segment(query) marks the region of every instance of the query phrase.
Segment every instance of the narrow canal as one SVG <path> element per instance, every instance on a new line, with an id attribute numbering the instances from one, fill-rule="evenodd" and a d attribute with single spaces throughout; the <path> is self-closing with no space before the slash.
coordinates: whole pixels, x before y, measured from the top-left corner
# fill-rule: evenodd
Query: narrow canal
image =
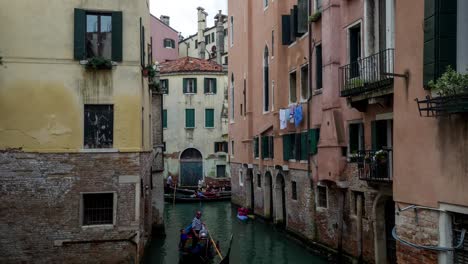
<path id="1" fill-rule="evenodd" d="M 231 207 L 230 202 L 214 202 L 216 203 L 192 204 L 178 204 L 174 206 L 166 203 L 165 208 L 165 213 L 166 237 L 154 240 L 148 249 L 145 263 L 158 264 L 173 264 L 178 263 L 178 252 L 179 230 L 189 224 L 193 218 L 196 211 L 199 210 L 203 211 L 202 221 L 206 224 L 214 239 L 220 241 L 221 249 L 226 252 L 230 235 L 234 234 L 231 256 L 231 263 L 236 264 L 263 263 L 282 264 L 286 263 L 295 264 L 307 263 L 318 264 L 327 263 L 324 260 L 310 253 L 294 240 L 288 239 L 283 232 L 276 229 L 271 225 L 258 220 L 250 220 L 246 222 L 242 222 L 236 218 L 236 213 Z"/>

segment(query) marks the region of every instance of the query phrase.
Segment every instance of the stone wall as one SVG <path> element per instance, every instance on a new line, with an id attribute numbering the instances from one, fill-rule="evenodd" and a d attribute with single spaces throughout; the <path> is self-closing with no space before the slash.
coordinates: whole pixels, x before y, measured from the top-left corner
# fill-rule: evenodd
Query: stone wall
<path id="1" fill-rule="evenodd" d="M 249 207 L 246 200 L 246 190 L 247 186 L 245 181 L 246 177 L 246 171 L 242 166 L 242 164 L 236 163 L 230 163 L 231 175 L 231 194 L 232 192 L 231 201 L 232 203 L 238 206 L 247 207 Z M 244 181 L 242 187 L 239 183 L 240 172 L 241 170 L 244 176 Z"/>
<path id="2" fill-rule="evenodd" d="M 149 190 L 152 153 L 72 153 L 46 154 L 14 152 L 0 152 L 0 222 L 0 260 L 7 263 L 54 263 L 59 262 L 116 263 L 132 263 L 139 258 L 149 237 L 151 231 L 148 227 L 150 222 L 148 218 L 151 214 L 151 194 Z M 87 192 L 112 192 L 116 194 L 115 218 L 114 225 L 100 226 L 82 226 L 81 194 Z"/>

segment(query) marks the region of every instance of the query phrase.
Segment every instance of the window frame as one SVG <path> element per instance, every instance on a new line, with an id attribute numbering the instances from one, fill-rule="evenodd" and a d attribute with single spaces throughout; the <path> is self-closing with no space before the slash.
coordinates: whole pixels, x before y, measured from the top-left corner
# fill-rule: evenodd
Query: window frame
<path id="1" fill-rule="evenodd" d="M 163 93 L 167 95 L 169 92 L 169 79 L 165 78 L 167 79 L 160 79 L 161 90 L 164 91 L 166 91 Z M 166 89 L 163 88 L 166 87 Z"/>
<path id="2" fill-rule="evenodd" d="M 297 192 L 297 182 L 295 181 L 291 181 L 291 199 L 295 201 L 299 200 L 298 199 Z"/>
<path id="3" fill-rule="evenodd" d="M 261 173 L 257 173 L 257 182 L 256 187 L 260 189 L 262 188 L 262 184 L 261 186 L 262 180 L 262 175 Z"/>
<path id="4" fill-rule="evenodd" d="M 268 45 L 265 45 L 264 51 L 263 54 L 263 110 L 262 108 L 263 114 L 265 114 L 270 112 L 270 97 L 271 93 L 270 92 L 270 78 L 271 80 L 270 71 L 270 63 L 269 50 Z"/>
<path id="5" fill-rule="evenodd" d="M 205 108 L 205 128 L 206 128 L 210 129 L 215 128 L 215 109 L 213 108 Z M 212 113 L 212 118 L 213 122 L 212 126 L 208 126 L 208 121 L 207 117 L 208 113 L 212 112 L 210 113 Z"/>
<path id="6" fill-rule="evenodd" d="M 111 19 L 111 28 L 113 25 L 113 17 L 112 12 L 108 12 L 102 11 L 104 12 L 98 11 L 85 11 L 85 41 L 87 41 L 88 27 L 88 15 L 93 15 L 98 17 L 97 24 L 98 32 L 95 32 L 98 34 L 98 38 L 101 38 L 101 33 L 102 35 L 101 28 L 101 16 L 109 16 Z M 112 35 L 114 33 L 114 29 L 112 27 L 110 32 L 111 34 L 110 43 L 111 49 L 110 54 L 110 58 L 105 58 L 112 61 L 113 46 L 113 42 Z M 85 55 L 86 59 L 90 59 L 94 57 L 105 57 L 101 54 L 97 54 L 94 56 L 89 57 L 87 49 L 85 43 Z"/>
<path id="7" fill-rule="evenodd" d="M 300 68 L 301 77 L 300 77 L 301 95 L 301 102 L 305 102 L 310 96 L 310 89 L 308 81 L 309 77 L 309 64 L 307 63 L 305 64 L 303 64 Z M 304 97 L 303 92 L 303 80 L 304 68 L 306 68 L 306 81 L 305 79 L 306 85 L 306 93 Z M 297 80 L 296 81 L 297 83 Z M 297 84 L 296 85 L 297 87 Z"/>
<path id="8" fill-rule="evenodd" d="M 185 129 L 192 129 L 196 128 L 196 116 L 195 109 L 193 108 L 186 108 L 185 111 Z M 186 125 L 188 125 L 188 111 L 193 111 L 193 126 L 191 127 Z"/>
<path id="9" fill-rule="evenodd" d="M 329 198 L 328 187 L 326 186 L 321 185 L 317 185 L 316 190 L 316 207 L 319 208 L 324 209 L 328 209 L 329 205 Z M 326 205 L 324 207 L 322 203 L 321 205 L 320 198 L 320 191 L 318 190 L 321 190 L 325 192 L 325 201 Z"/>
<path id="10" fill-rule="evenodd" d="M 216 164 L 216 178 L 225 178 L 227 177 L 226 168 L 227 168 L 226 164 Z M 218 175 L 219 170 L 219 166 L 220 167 L 223 166 L 224 168 L 224 176 L 222 177 L 220 177 L 219 173 Z"/>
<path id="11" fill-rule="evenodd" d="M 208 91 L 204 91 L 204 93 L 208 95 L 212 95 L 217 93 L 216 89 L 217 87 L 217 78 L 205 78 L 206 81 L 207 79 Z"/>
<path id="12" fill-rule="evenodd" d="M 289 102 L 290 104 L 297 103 L 297 69 L 294 69 L 289 72 L 288 78 L 289 82 L 288 81 L 289 93 Z M 291 86 L 292 78 L 290 78 L 294 75 L 295 77 L 295 84 L 294 91 L 295 99 L 296 100 L 292 101 L 291 91 L 292 85 Z"/>
<path id="13" fill-rule="evenodd" d="M 244 186 L 244 178 L 243 171 L 241 170 L 239 170 L 239 186 Z"/>
<path id="14" fill-rule="evenodd" d="M 82 149 L 83 149 L 87 151 L 100 150 L 110 150 L 114 149 L 114 145 L 115 143 L 114 139 L 115 129 L 115 109 L 114 104 L 84 104 L 83 107 L 83 139 L 82 144 L 83 142 Z M 97 106 L 110 107 L 112 112 L 112 120 L 109 122 L 112 122 L 112 133 L 111 131 L 112 138 L 112 142 L 110 146 L 111 147 L 93 147 L 95 148 L 86 147 L 86 129 L 87 131 L 86 119 L 85 114 L 86 116 L 86 107 L 88 106 Z"/>
<path id="15" fill-rule="evenodd" d="M 184 87 L 184 90 L 187 91 L 183 93 L 185 94 L 190 94 L 188 95 L 196 94 L 196 86 L 197 78 L 185 78 L 186 80 L 186 86 L 188 87 Z M 193 83 L 191 91 L 189 91 L 190 83 Z"/>
<path id="16" fill-rule="evenodd" d="M 168 113 L 167 109 L 163 109 L 163 113 L 162 118 L 163 120 L 162 125 L 163 123 L 162 127 L 163 129 L 167 129 L 168 128 L 167 119 Z"/>
<path id="17" fill-rule="evenodd" d="M 175 40 L 168 38 L 164 38 L 163 41 L 163 47 L 166 48 L 171 49 L 175 49 Z M 171 45 L 167 46 L 166 45 L 166 41 L 169 41 L 169 43 Z"/>
<path id="18" fill-rule="evenodd" d="M 117 192 L 113 191 L 104 191 L 100 192 L 80 192 L 80 214 L 79 223 L 81 227 L 81 228 L 106 227 L 112 228 L 115 227 L 117 218 L 117 207 L 118 197 Z M 112 223 L 108 224 L 85 224 L 85 205 L 84 196 L 87 195 L 92 195 L 95 194 L 111 194 L 113 195 L 112 216 Z"/>

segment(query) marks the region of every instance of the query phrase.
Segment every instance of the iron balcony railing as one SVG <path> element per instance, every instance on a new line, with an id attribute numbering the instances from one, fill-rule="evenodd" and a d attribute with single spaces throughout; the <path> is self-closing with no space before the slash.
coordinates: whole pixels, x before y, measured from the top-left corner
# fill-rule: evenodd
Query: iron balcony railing
<path id="1" fill-rule="evenodd" d="M 393 154 L 392 149 L 385 148 L 380 150 L 367 150 L 358 152 L 358 157 L 356 158 L 358 167 L 359 178 L 362 180 L 370 181 L 391 182 L 393 179 L 392 175 L 393 171 Z"/>
<path id="2" fill-rule="evenodd" d="M 428 96 L 423 100 L 416 99 L 418 106 L 419 111 L 421 116 L 430 117 L 434 117 L 447 115 L 456 114 L 468 113 L 468 93 L 463 93 L 465 94 L 461 94 L 446 96 L 442 96 L 434 97 Z"/>
<path id="3" fill-rule="evenodd" d="M 340 67 L 340 84 L 341 96 L 344 97 L 353 96 L 388 87 L 393 84 L 394 62 L 394 49 L 387 49 L 381 51 L 378 53 L 356 61 L 344 66 Z"/>

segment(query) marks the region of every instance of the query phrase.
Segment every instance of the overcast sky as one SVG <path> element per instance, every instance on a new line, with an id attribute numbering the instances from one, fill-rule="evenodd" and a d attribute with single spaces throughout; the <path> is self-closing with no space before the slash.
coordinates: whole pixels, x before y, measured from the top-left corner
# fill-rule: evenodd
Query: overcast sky
<path id="1" fill-rule="evenodd" d="M 227 0 L 151 0 L 151 13 L 158 18 L 162 15 L 166 15 L 170 16 L 170 26 L 181 33 L 185 37 L 197 33 L 197 7 L 202 6 L 208 14 L 207 22 L 207 26 L 210 27 L 214 25 L 214 17 L 218 12 L 218 10 L 222 10 L 223 14 L 227 14 Z"/>

